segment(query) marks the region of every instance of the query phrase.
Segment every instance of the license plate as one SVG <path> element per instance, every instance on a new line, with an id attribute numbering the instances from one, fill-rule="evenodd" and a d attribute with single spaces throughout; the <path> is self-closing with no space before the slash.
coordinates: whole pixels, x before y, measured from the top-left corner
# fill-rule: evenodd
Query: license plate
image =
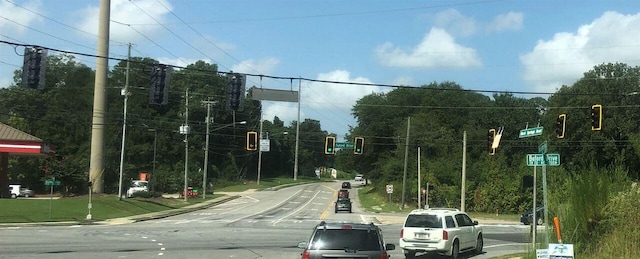
<path id="1" fill-rule="evenodd" d="M 425 239 L 429 238 L 429 234 L 427 233 L 415 233 L 415 238 L 420 239 Z"/>

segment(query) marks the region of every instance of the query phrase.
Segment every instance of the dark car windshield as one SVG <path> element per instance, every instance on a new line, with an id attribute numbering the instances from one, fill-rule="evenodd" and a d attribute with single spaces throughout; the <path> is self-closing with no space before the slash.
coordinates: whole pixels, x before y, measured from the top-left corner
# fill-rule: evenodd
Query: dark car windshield
<path id="1" fill-rule="evenodd" d="M 426 214 L 424 215 L 416 214 L 412 214 L 407 217 L 407 219 L 405 223 L 405 227 L 411 227 L 434 228 L 442 228 L 442 220 L 439 216 L 435 215 Z"/>
<path id="2" fill-rule="evenodd" d="M 327 230 L 320 229 L 314 236 L 311 245 L 311 250 L 343 250 L 374 251 L 381 251 L 381 246 L 377 231 L 362 229 L 325 229 Z"/>

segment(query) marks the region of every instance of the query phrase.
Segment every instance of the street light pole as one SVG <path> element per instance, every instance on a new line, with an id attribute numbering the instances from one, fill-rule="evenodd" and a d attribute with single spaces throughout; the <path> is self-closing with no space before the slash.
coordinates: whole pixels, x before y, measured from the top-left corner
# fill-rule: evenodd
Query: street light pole
<path id="1" fill-rule="evenodd" d="M 211 120 L 210 118 L 211 104 L 214 102 L 209 101 L 205 101 L 205 102 L 207 106 L 206 127 L 206 137 L 205 144 L 204 165 L 203 180 L 202 187 L 203 199 L 206 199 L 206 184 L 208 168 L 209 140 L 209 134 L 210 136 L 209 128 Z"/>
<path id="2" fill-rule="evenodd" d="M 127 117 L 127 103 L 129 94 L 128 90 L 129 78 L 129 67 L 130 67 L 129 63 L 131 48 L 131 43 L 129 43 L 128 48 L 127 64 L 125 78 L 125 85 L 120 94 L 124 95 L 123 114 L 122 142 L 121 146 L 120 167 L 119 175 L 118 196 L 118 200 L 122 200 L 122 193 L 123 175 L 125 144 L 126 133 Z"/>

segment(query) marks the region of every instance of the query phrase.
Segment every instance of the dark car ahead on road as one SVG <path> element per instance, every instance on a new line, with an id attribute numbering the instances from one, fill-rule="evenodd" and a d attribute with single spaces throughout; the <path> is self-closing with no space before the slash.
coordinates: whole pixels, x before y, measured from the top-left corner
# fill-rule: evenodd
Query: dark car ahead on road
<path id="1" fill-rule="evenodd" d="M 335 213 L 337 213 L 340 211 L 347 211 L 350 213 L 352 213 L 352 204 L 350 199 L 348 198 L 338 198 L 338 199 L 335 204 Z"/>
<path id="2" fill-rule="evenodd" d="M 301 259 L 340 258 L 366 258 L 387 259 L 391 256 L 386 252 L 395 249 L 395 245 L 385 243 L 383 237 L 381 229 L 373 224 L 349 223 L 327 223 L 323 221 L 315 227 L 309 241 L 298 243 L 298 247 L 304 249 L 301 255 Z"/>
<path id="3" fill-rule="evenodd" d="M 533 221 L 533 214 L 531 210 L 525 212 L 521 215 L 520 222 L 521 222 L 526 225 L 530 225 Z M 544 222 L 544 206 L 540 206 L 536 208 L 536 219 L 537 225 L 542 225 Z"/>
<path id="4" fill-rule="evenodd" d="M 351 186 L 350 182 L 343 182 L 341 188 L 344 189 L 350 189 L 351 187 Z"/>

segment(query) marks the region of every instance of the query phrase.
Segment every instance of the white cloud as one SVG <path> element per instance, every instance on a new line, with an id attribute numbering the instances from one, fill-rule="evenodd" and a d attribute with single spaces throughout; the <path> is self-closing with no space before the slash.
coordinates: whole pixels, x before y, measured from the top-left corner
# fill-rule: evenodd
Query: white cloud
<path id="1" fill-rule="evenodd" d="M 165 23 L 165 15 L 171 11 L 172 7 L 167 0 L 139 0 L 134 2 L 125 0 L 111 0 L 110 20 L 115 21 L 110 23 L 110 40 L 122 42 L 140 42 L 147 39 L 138 33 L 139 32 L 149 38 L 154 38 L 154 36 L 164 33 L 164 28 L 157 23 Z M 81 30 L 98 35 L 99 10 L 99 6 L 89 6 L 80 11 L 79 17 L 85 17 L 80 21 L 79 26 Z"/>
<path id="2" fill-rule="evenodd" d="M 637 44 L 640 40 L 640 13 L 633 15 L 625 15 L 615 12 L 605 12 L 602 16 L 596 19 L 590 24 L 581 26 L 574 32 L 560 32 L 555 34 L 552 39 L 546 41 L 540 40 L 531 52 L 521 55 L 520 59 L 525 68 L 523 78 L 534 85 L 536 91 L 547 92 L 553 92 L 563 84 L 570 85 L 581 77 L 583 73 L 602 63 L 615 62 L 620 62 L 638 66 L 639 61 L 633 58 L 640 50 Z"/>
<path id="3" fill-rule="evenodd" d="M 451 33 L 460 36 L 470 36 L 476 32 L 476 24 L 475 20 L 469 17 L 463 16 L 461 13 L 454 9 L 449 9 L 438 13 L 434 15 L 434 21 L 435 27 L 442 28 Z"/>
<path id="4" fill-rule="evenodd" d="M 501 14 L 495 17 L 493 21 L 492 21 L 486 25 L 485 29 L 488 33 L 495 32 L 499 32 L 509 30 L 521 30 L 523 23 L 523 14 L 518 12 L 510 12 L 506 14 Z"/>
<path id="5" fill-rule="evenodd" d="M 482 65 L 475 49 L 463 46 L 455 42 L 455 39 L 444 30 L 439 28 L 432 28 L 430 32 L 426 35 L 418 45 L 408 50 L 402 49 L 395 47 L 390 43 L 386 43 L 377 47 L 375 51 L 379 61 L 383 65 L 391 67 L 413 67 L 434 68 L 438 67 L 455 68 L 478 67 Z"/>
<path id="6" fill-rule="evenodd" d="M 21 8 L 13 4 L 6 1 L 0 1 L 0 16 L 1 16 L 7 19 L 0 19 L 0 31 L 6 32 L 11 31 L 15 31 L 19 33 L 23 33 L 28 29 L 24 26 L 30 27 L 31 24 L 38 21 L 41 21 L 42 19 L 34 13 L 45 13 L 42 9 L 42 4 L 38 1 L 29 1 L 25 3 L 19 4 L 25 8 Z M 25 9 L 33 11 L 34 12 L 30 12 Z"/>

